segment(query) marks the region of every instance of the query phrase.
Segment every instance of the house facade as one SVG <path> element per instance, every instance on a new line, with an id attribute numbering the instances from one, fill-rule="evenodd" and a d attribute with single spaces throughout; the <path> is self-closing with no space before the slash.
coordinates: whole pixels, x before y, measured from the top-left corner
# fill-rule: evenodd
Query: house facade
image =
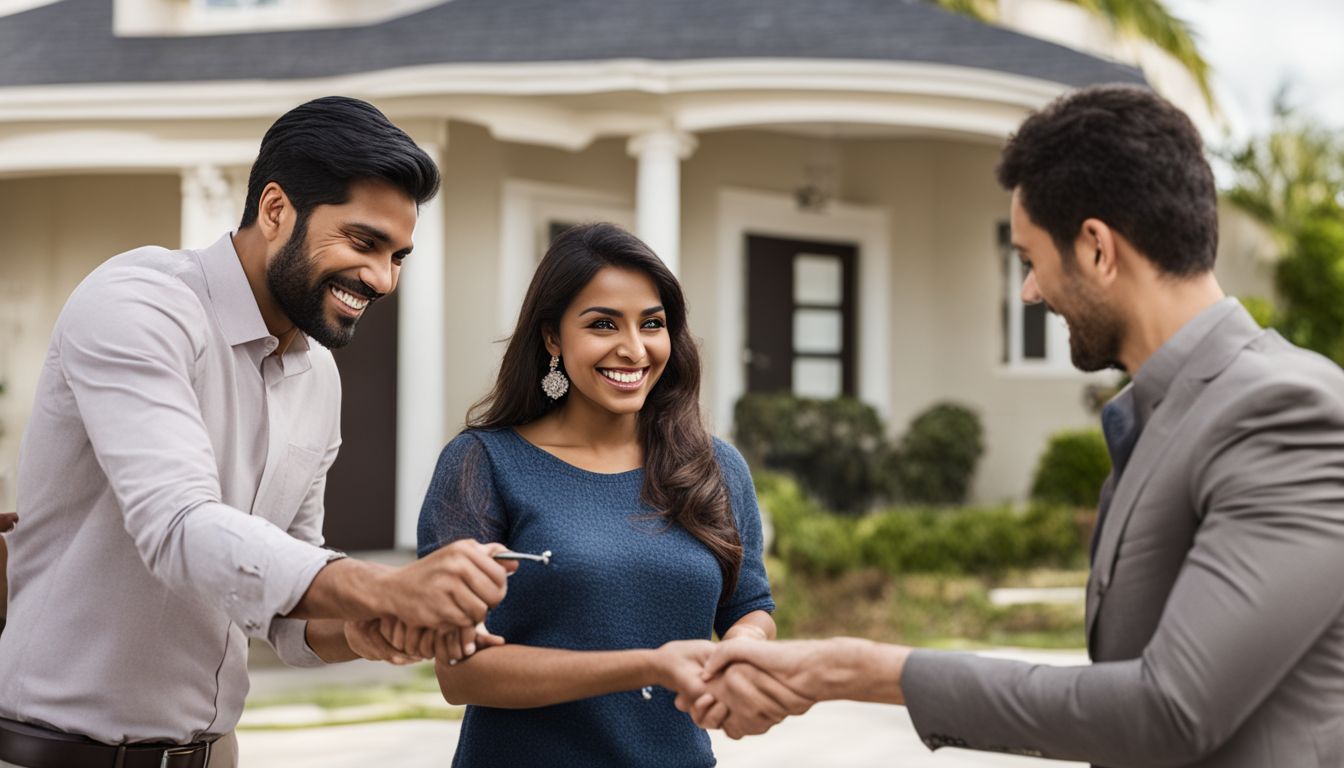
<path id="1" fill-rule="evenodd" d="M 141 244 L 205 246 L 238 223 L 247 171 L 266 127 L 287 108 L 320 95 L 345 94 L 373 101 L 430 153 L 444 173 L 441 193 L 423 208 L 397 293 L 371 308 L 353 344 L 337 353 L 345 388 L 343 450 L 329 486 L 328 538 L 343 548 L 413 547 L 418 507 L 440 447 L 461 427 L 467 408 L 488 389 L 532 271 L 553 232 L 572 223 L 607 219 L 637 231 L 679 275 L 704 357 L 704 405 L 715 432 L 730 436 L 733 404 L 746 392 L 784 389 L 817 397 L 851 394 L 875 406 L 898 433 L 917 412 L 946 399 L 975 407 L 985 424 L 987 446 L 973 495 L 987 501 L 1022 497 L 1048 434 L 1093 423 L 1085 391 L 1112 378 L 1072 371 L 1063 323 L 1017 302 L 1018 266 L 1005 247 L 1008 197 L 992 179 L 999 146 L 1026 114 L 1070 88 L 1101 82 L 1145 82 L 1138 69 L 1016 32 L 900 0 L 567 0 L 408 0 L 378 4 L 338 0 L 11 0 L 0 7 L 0 329 L 0 504 L 12 504 L 17 449 L 52 325 L 68 293 L 98 262 Z M 1219 270 L 1230 290 L 1264 294 L 1266 269 L 1254 247 L 1225 234 Z"/>

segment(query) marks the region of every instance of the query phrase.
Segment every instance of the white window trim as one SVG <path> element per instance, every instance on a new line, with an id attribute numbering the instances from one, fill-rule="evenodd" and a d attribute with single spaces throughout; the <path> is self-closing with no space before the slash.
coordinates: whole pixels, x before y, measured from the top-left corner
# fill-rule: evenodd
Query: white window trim
<path id="1" fill-rule="evenodd" d="M 857 323 L 857 348 L 855 352 L 858 398 L 874 407 L 885 420 L 891 416 L 889 347 L 890 259 L 888 215 L 880 208 L 832 201 L 821 213 L 799 211 L 793 198 L 786 194 L 726 188 L 719 193 L 718 260 L 718 295 L 720 323 L 714 369 L 715 392 L 711 412 L 717 433 L 730 434 L 734 404 L 746 391 L 744 364 L 747 331 L 745 238 L 749 233 L 802 240 L 840 241 L 855 244 L 859 250 L 855 315 Z"/>
<path id="2" fill-rule="evenodd" d="M 507 178 L 502 184 L 501 223 L 501 246 L 499 264 L 497 335 L 505 335 L 513 331 L 522 302 L 536 267 L 546 247 L 549 223 L 558 220 L 580 223 L 600 221 L 609 222 L 633 231 L 635 219 L 634 203 L 629 197 L 581 187 Z"/>

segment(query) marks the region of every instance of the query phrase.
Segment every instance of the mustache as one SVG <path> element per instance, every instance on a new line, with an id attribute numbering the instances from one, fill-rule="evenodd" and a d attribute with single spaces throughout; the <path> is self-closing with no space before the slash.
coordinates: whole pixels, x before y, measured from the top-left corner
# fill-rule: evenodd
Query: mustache
<path id="1" fill-rule="evenodd" d="M 333 284 L 345 291 L 367 300 L 371 303 L 385 296 L 385 294 L 378 291 L 361 280 L 352 280 L 338 276 L 333 276 L 327 279 L 328 283 Z"/>

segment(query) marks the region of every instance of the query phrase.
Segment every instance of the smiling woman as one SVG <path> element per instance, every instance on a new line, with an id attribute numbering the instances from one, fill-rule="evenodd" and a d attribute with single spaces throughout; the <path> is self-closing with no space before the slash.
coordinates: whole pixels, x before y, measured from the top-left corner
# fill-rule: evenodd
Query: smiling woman
<path id="1" fill-rule="evenodd" d="M 542 761 L 548 765 L 714 765 L 708 737 L 674 706 L 675 695 L 698 696 L 706 689 L 699 673 L 713 634 L 773 639 L 772 602 L 762 560 L 760 516 L 748 469 L 736 450 L 708 435 L 699 410 L 700 360 L 686 321 L 685 302 L 678 281 L 642 241 L 613 225 L 599 224 L 570 229 L 556 240 L 535 273 L 493 390 L 473 411 L 467 429 L 446 447 L 422 511 L 419 534 L 421 556 L 458 537 L 471 536 L 516 550 L 554 553 L 551 568 L 523 567 L 511 581 L 509 595 L 487 621 L 509 644 L 485 648 L 463 663 L 437 663 L 439 684 L 448 701 L 469 704 L 455 765 L 500 765 Z M 806 703 L 778 689 L 774 693 L 795 711 Z M 553 386 L 561 374 L 569 387 Z"/>

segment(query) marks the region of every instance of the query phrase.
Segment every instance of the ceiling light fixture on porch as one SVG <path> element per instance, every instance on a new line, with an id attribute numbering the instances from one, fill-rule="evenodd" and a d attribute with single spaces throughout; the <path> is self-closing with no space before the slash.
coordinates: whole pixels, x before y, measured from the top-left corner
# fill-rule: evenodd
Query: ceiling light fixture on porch
<path id="1" fill-rule="evenodd" d="M 839 154 L 834 129 L 818 145 L 804 164 L 804 182 L 795 188 L 794 197 L 797 208 L 803 212 L 822 213 L 836 196 L 839 185 Z"/>

